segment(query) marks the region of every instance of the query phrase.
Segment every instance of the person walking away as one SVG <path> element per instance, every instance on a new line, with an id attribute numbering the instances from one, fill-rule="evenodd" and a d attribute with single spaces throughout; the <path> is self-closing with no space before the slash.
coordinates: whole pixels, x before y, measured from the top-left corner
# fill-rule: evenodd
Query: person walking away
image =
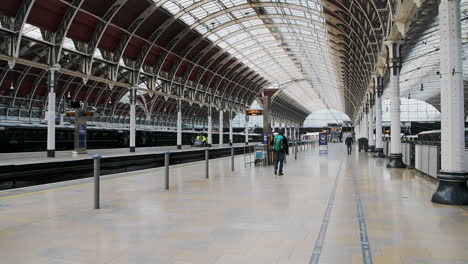
<path id="1" fill-rule="evenodd" d="M 348 135 L 346 139 L 345 138 L 345 143 L 347 147 L 347 154 L 350 155 L 351 155 L 352 149 L 352 145 L 354 142 L 354 141 L 351 135 Z"/>
<path id="2" fill-rule="evenodd" d="M 274 136 L 274 137 L 270 144 L 271 145 L 274 152 L 274 174 L 278 174 L 279 176 L 283 175 L 283 163 L 285 159 L 285 155 L 289 155 L 289 147 L 287 139 L 284 135 L 284 129 L 280 129 L 279 134 Z"/>

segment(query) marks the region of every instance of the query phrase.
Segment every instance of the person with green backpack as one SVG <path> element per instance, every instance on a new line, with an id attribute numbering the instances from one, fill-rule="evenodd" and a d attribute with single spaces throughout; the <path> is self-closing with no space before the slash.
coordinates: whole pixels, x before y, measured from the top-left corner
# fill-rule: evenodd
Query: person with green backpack
<path id="1" fill-rule="evenodd" d="M 274 174 L 278 174 L 279 176 L 283 175 L 283 163 L 285 159 L 285 155 L 289 155 L 289 147 L 288 142 L 286 136 L 284 136 L 284 129 L 280 129 L 279 134 L 274 136 L 274 137 L 270 144 L 274 152 Z"/>

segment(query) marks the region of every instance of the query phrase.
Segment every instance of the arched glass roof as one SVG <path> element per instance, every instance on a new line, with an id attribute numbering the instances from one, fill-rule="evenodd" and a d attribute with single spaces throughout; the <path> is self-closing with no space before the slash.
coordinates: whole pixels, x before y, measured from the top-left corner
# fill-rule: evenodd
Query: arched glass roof
<path id="1" fill-rule="evenodd" d="M 340 111 L 335 110 L 331 109 L 326 109 L 322 110 L 316 111 L 309 115 L 304 122 L 303 127 L 324 127 L 328 125 L 329 123 L 342 124 L 345 122 L 350 122 L 351 120 L 346 114 Z"/>
<path id="2" fill-rule="evenodd" d="M 270 86 L 284 90 L 285 94 L 294 99 L 311 112 L 332 106 L 341 111 L 345 111 L 342 76 L 339 69 L 340 59 L 337 52 L 333 52 L 333 46 L 326 25 L 323 8 L 318 1 L 292 0 L 271 1 L 229 0 L 224 1 L 210 0 L 197 1 L 189 0 L 168 0 L 161 3 L 164 8 L 202 34 L 233 56 L 259 73 L 266 79 L 270 81 Z"/>

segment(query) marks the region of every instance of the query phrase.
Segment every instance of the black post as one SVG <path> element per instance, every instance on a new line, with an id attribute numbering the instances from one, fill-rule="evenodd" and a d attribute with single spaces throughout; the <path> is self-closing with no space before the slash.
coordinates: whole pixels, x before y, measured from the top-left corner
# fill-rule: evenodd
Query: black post
<path id="1" fill-rule="evenodd" d="M 165 153 L 165 189 L 168 190 L 169 190 L 169 166 L 170 158 L 169 160 L 170 154 L 169 150 L 168 152 L 167 150 Z"/>
<path id="2" fill-rule="evenodd" d="M 95 154 L 94 156 L 93 154 L 94 166 L 94 209 L 100 209 L 100 163 L 101 155 L 97 154 Z"/>

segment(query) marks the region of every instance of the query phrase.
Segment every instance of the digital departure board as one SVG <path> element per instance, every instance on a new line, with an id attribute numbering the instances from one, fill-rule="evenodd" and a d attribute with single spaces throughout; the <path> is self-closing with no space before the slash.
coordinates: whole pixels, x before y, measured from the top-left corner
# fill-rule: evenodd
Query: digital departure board
<path id="1" fill-rule="evenodd" d="M 246 113 L 246 115 L 251 116 L 258 116 L 263 114 L 262 110 L 247 110 Z"/>

